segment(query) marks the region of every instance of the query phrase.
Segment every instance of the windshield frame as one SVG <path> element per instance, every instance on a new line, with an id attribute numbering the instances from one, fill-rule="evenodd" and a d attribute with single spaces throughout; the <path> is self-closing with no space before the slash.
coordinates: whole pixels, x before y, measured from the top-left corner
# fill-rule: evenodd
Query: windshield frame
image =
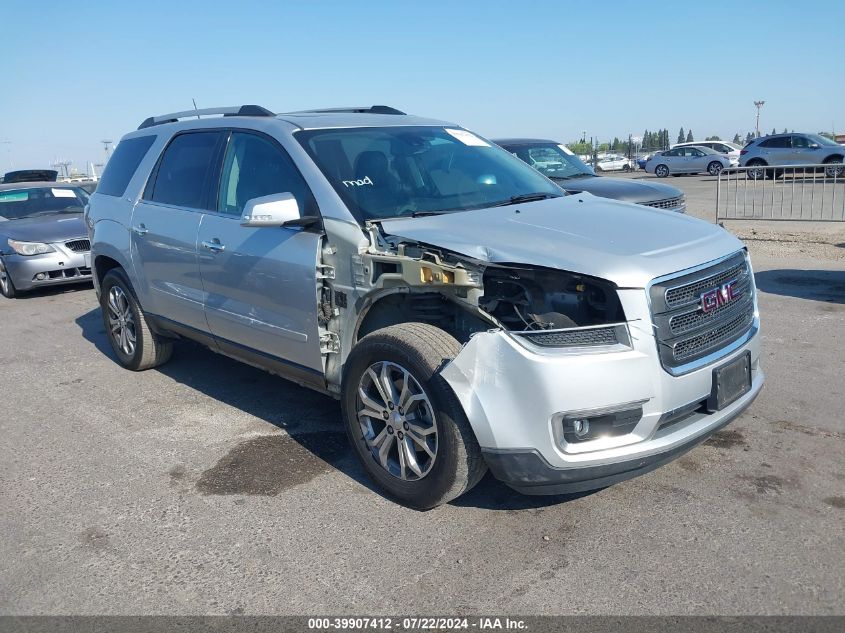
<path id="1" fill-rule="evenodd" d="M 320 175 L 338 196 L 348 211 L 360 225 L 383 220 L 445 214 L 515 204 L 514 199 L 521 199 L 526 196 L 561 197 L 567 194 L 558 185 L 496 144 L 459 126 L 446 124 L 427 125 L 348 126 L 333 128 L 314 128 L 295 131 L 292 135 L 306 153 Z M 344 187 L 346 173 L 355 173 L 348 164 L 352 156 L 341 146 L 346 169 L 338 169 L 338 161 L 330 162 L 331 156 L 318 153 L 312 141 L 321 140 L 337 143 L 340 135 L 350 134 L 349 142 L 365 143 L 367 132 L 374 133 L 371 143 L 389 141 L 391 146 L 388 152 L 390 164 L 399 157 L 414 162 L 420 182 L 399 179 L 398 184 L 408 188 L 401 194 L 407 196 L 404 200 L 397 197 L 396 206 L 397 213 L 388 214 L 376 213 L 374 208 L 364 208 L 352 190 Z M 454 153 L 451 159 L 473 159 L 473 151 L 493 152 L 493 156 L 485 156 L 481 166 L 500 170 L 494 173 L 493 182 L 481 181 L 482 174 L 478 175 L 478 188 L 450 193 L 444 191 L 432 178 L 433 171 L 425 163 L 429 158 L 433 143 L 421 152 L 402 153 L 393 151 L 392 143 L 418 131 L 422 140 L 434 141 L 445 147 L 449 142 Z M 493 185 L 502 193 L 501 197 L 481 199 L 471 203 L 466 199 L 482 193 L 484 185 Z M 503 176 L 522 185 L 503 192 L 513 183 L 499 180 Z M 355 160 L 366 151 L 372 151 L 367 149 L 354 154 Z M 429 196 L 419 195 L 422 189 L 428 189 Z M 390 167 L 391 176 L 397 175 L 396 169 Z"/>
<path id="2" fill-rule="evenodd" d="M 54 214 L 67 213 L 83 213 L 85 205 L 88 203 L 90 196 L 85 190 L 77 186 L 62 186 L 53 184 L 52 186 L 22 186 L 0 190 L 0 198 L 6 197 L 13 193 L 28 192 L 25 201 L 29 201 L 29 192 L 48 189 L 54 190 L 59 189 L 73 192 L 75 204 L 64 207 L 52 209 L 33 210 L 23 215 L 9 213 L 9 209 L 6 209 L 6 213 L 3 212 L 5 204 L 14 204 L 14 201 L 4 203 L 0 201 L 0 217 L 4 218 L 8 221 L 27 219 Z M 22 182 L 14 184 L 25 185 L 28 183 Z M 67 209 L 73 209 L 71 212 Z M 68 200 L 72 199 L 68 196 Z M 59 198 L 54 196 L 54 199 Z"/>

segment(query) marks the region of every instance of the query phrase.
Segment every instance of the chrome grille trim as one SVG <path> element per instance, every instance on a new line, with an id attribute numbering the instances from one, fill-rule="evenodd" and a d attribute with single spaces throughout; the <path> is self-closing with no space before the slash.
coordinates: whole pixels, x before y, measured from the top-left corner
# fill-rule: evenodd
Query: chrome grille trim
<path id="1" fill-rule="evenodd" d="M 738 340 L 756 332 L 756 315 L 755 290 L 750 266 L 742 250 L 730 256 L 703 266 L 656 279 L 648 287 L 652 318 L 661 364 L 670 374 L 679 375 L 698 367 L 705 358 L 710 362 L 734 349 Z M 706 313 L 701 306 L 701 295 L 736 279 L 737 298 Z"/>
<path id="2" fill-rule="evenodd" d="M 86 238 L 80 238 L 78 239 L 72 240 L 65 242 L 65 247 L 74 252 L 90 252 L 90 240 Z"/>
<path id="3" fill-rule="evenodd" d="M 685 201 L 685 196 L 678 196 L 678 197 L 642 203 L 645 206 L 662 209 L 675 209 L 684 205 Z"/>

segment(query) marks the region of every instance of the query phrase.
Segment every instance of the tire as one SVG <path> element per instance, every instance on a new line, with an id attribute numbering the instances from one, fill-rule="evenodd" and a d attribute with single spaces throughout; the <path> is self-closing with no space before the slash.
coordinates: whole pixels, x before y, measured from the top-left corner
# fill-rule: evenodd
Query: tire
<path id="1" fill-rule="evenodd" d="M 15 298 L 18 294 L 10 275 L 8 274 L 2 261 L 0 261 L 0 294 L 9 299 Z"/>
<path id="2" fill-rule="evenodd" d="M 749 161 L 746 166 L 751 168 L 758 167 L 761 169 L 749 169 L 746 173 L 748 177 L 753 180 L 758 180 L 766 178 L 766 170 L 762 168 L 768 165 L 763 160 L 759 159 L 754 159 Z"/>
<path id="3" fill-rule="evenodd" d="M 161 365 L 169 359 L 172 353 L 172 342 L 156 334 L 152 331 L 132 288 L 123 270 L 115 267 L 106 274 L 101 284 L 100 302 L 102 317 L 108 340 L 119 362 L 123 367 L 135 371 L 141 371 Z"/>
<path id="4" fill-rule="evenodd" d="M 625 172 L 629 172 L 631 171 L 631 167 L 627 164 L 623 166 L 623 171 Z"/>
<path id="5" fill-rule="evenodd" d="M 343 417 L 350 443 L 368 475 L 389 495 L 403 504 L 419 510 L 431 509 L 456 498 L 476 485 L 487 470 L 477 441 L 460 403 L 448 384 L 439 373 L 444 363 L 457 355 L 461 346 L 454 338 L 439 328 L 424 323 L 406 323 L 377 330 L 360 340 L 347 359 L 343 377 L 341 402 Z M 389 383 L 391 394 L 385 389 Z"/>
<path id="6" fill-rule="evenodd" d="M 845 173 L 845 166 L 842 165 L 842 158 L 833 157 L 826 160 L 824 164 L 832 166 L 824 168 L 824 173 L 827 178 L 833 178 L 837 179 L 842 178 Z M 840 165 L 837 167 L 832 165 Z"/>
<path id="7" fill-rule="evenodd" d="M 656 165 L 654 172 L 656 176 L 660 178 L 666 178 L 669 174 L 669 170 L 668 166 L 664 164 Z"/>
<path id="8" fill-rule="evenodd" d="M 721 162 L 717 161 L 712 161 L 707 168 L 707 172 L 712 176 L 718 176 L 724 167 Z"/>

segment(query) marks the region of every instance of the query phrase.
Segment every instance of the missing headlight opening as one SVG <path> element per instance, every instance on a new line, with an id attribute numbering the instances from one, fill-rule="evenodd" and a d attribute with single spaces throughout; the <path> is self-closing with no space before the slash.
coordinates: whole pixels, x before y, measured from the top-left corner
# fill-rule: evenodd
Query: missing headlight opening
<path id="1" fill-rule="evenodd" d="M 484 294 L 479 300 L 479 306 L 512 331 L 563 329 L 623 322 L 625 317 L 614 287 L 609 283 L 593 278 L 565 272 L 533 268 L 503 267 L 489 267 L 485 270 L 483 280 Z"/>

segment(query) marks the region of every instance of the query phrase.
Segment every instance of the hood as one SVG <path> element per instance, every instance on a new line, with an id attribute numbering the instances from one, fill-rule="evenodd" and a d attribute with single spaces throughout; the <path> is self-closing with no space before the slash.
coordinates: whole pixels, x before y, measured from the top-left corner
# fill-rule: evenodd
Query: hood
<path id="1" fill-rule="evenodd" d="M 61 213 L 4 221 L 0 220 L 0 234 L 15 240 L 37 242 L 59 242 L 74 238 L 87 237 L 87 228 L 80 213 Z"/>
<path id="2" fill-rule="evenodd" d="M 633 203 L 646 203 L 675 198 L 682 196 L 683 192 L 677 188 L 666 184 L 627 179 L 598 176 L 586 176 L 580 178 L 555 180 L 556 184 L 567 191 L 574 192 L 580 192 L 585 191 L 597 196 Z"/>
<path id="3" fill-rule="evenodd" d="M 618 287 L 643 288 L 654 278 L 705 263 L 737 251 L 744 246 L 739 240 L 719 226 L 678 213 L 645 207 L 634 208 L 629 204 L 585 194 L 580 194 L 529 203 L 426 217 L 382 221 L 381 226 L 386 233 L 452 251 L 485 262 L 535 265 L 595 276 L 615 283 Z"/>

